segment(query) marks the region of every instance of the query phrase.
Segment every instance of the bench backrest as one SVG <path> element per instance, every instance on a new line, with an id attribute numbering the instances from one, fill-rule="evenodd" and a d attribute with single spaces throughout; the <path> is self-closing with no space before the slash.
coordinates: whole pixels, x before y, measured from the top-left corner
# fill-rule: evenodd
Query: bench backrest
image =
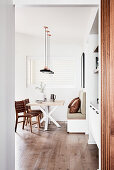
<path id="1" fill-rule="evenodd" d="M 84 92 L 81 90 L 79 94 L 79 97 L 81 101 L 81 105 L 80 110 L 82 114 L 86 114 L 86 92 Z"/>

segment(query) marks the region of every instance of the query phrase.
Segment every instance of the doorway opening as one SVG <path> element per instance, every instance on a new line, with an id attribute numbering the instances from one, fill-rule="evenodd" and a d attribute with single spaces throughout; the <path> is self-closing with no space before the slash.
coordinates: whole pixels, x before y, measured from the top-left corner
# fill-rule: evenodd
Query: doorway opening
<path id="1" fill-rule="evenodd" d="M 100 47 L 99 20 L 99 11 L 98 7 L 89 6 L 57 7 L 53 6 L 49 7 L 24 7 L 15 7 L 15 31 L 16 29 L 15 40 L 16 44 L 15 49 L 15 101 L 22 100 L 29 98 L 31 102 L 34 102 L 41 99 L 41 92 L 35 87 L 40 87 L 41 81 L 46 85 L 45 92 L 46 98 L 50 100 L 50 94 L 56 94 L 57 100 L 64 100 L 65 102 L 64 106 L 60 107 L 54 112 L 53 117 L 56 121 L 60 123 L 61 127 L 58 129 L 54 124 L 50 123 L 48 131 L 44 131 L 42 126 L 39 131 L 35 126 L 32 133 L 29 132 L 29 123 L 23 131 L 18 125 L 16 137 L 16 165 L 18 169 L 26 168 L 35 169 L 39 168 L 44 169 L 61 169 L 72 169 L 78 165 L 78 170 L 82 168 L 94 168 L 98 169 L 100 165 L 100 153 L 101 149 L 100 142 L 100 103 L 101 97 L 100 93 L 101 89 L 100 70 L 100 55 L 99 51 Z M 45 75 L 39 71 L 43 67 L 44 59 L 44 37 L 43 26 L 48 26 L 49 30 L 52 34 L 50 48 L 50 54 L 49 61 L 50 67 L 54 71 L 54 75 Z M 85 104 L 77 114 L 73 114 L 69 111 L 68 106 L 71 101 L 79 96 L 81 105 Z M 83 95 L 86 94 L 86 98 L 85 100 L 80 97 L 80 91 L 83 91 Z M 83 115 L 83 109 L 87 110 Z M 86 133 L 84 134 L 77 134 L 79 133 Z M 31 161 L 31 155 L 33 159 Z M 22 161 L 24 158 L 25 162 Z"/>

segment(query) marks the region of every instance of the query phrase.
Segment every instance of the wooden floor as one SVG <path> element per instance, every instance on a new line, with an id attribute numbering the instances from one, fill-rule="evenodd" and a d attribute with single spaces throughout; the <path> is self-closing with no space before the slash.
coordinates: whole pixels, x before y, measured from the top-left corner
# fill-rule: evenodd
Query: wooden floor
<path id="1" fill-rule="evenodd" d="M 44 132 L 42 128 L 39 132 L 38 129 L 34 127 L 33 129 L 33 133 L 30 133 L 29 128 L 30 127 L 25 127 L 25 130 L 22 130 L 20 125 L 18 125 L 15 142 L 16 144 L 16 165 L 15 170 L 97 170 L 98 168 L 98 150 L 96 146 L 97 145 L 89 145 L 87 144 L 88 136 L 83 134 L 67 134 L 66 129 L 66 125 L 65 123 L 61 123 L 62 128 L 58 128 L 53 125 L 53 124 L 49 126 L 49 131 Z"/>

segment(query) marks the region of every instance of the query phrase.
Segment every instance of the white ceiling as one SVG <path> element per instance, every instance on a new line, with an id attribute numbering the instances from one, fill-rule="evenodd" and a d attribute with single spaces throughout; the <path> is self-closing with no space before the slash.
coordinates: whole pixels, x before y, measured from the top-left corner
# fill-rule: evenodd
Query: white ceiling
<path id="1" fill-rule="evenodd" d="M 44 36 L 44 31 L 43 26 L 48 26 L 50 31 L 51 31 L 52 36 L 57 39 L 57 38 L 66 39 L 64 38 L 72 39 L 76 39 L 78 43 L 78 41 L 83 41 L 88 31 L 88 26 L 90 18 L 92 11 L 93 8 L 97 8 L 95 7 L 16 7 L 15 12 L 15 28 L 16 32 L 18 32 L 33 35 L 41 37 Z M 93 20 L 94 22 L 94 17 Z"/>
<path id="2" fill-rule="evenodd" d="M 16 5 L 99 5 L 100 4 L 100 0 L 47 0 L 49 1 L 43 0 L 13 0 L 13 3 Z"/>

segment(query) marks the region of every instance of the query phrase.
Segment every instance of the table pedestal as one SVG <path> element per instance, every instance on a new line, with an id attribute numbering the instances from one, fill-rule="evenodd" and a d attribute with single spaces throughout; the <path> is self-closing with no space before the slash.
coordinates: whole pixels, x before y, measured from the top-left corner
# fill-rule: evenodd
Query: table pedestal
<path id="1" fill-rule="evenodd" d="M 41 124 L 44 120 L 45 122 L 45 128 L 44 129 L 45 131 L 48 130 L 48 125 L 50 122 L 51 120 L 58 128 L 61 127 L 54 119 L 55 118 L 51 118 L 53 117 L 51 116 L 53 112 L 57 109 L 57 106 L 53 106 L 53 108 L 51 111 L 50 108 L 51 107 L 47 106 L 46 106 L 44 110 L 40 105 L 40 110 L 43 112 L 44 116 L 41 120 L 40 122 Z"/>

